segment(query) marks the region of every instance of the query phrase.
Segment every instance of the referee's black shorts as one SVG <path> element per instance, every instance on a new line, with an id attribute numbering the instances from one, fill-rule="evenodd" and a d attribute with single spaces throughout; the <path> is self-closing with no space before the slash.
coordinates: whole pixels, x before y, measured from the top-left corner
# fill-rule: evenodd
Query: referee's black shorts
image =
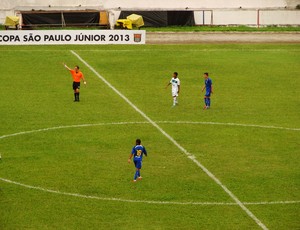
<path id="1" fill-rule="evenodd" d="M 73 82 L 73 90 L 80 89 L 80 82 Z"/>

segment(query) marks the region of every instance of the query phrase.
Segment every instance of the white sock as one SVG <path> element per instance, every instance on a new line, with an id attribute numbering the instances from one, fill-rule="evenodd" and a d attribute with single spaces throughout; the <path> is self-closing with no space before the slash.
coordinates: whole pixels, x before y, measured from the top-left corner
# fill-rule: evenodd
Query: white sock
<path id="1" fill-rule="evenodd" d="M 176 97 L 173 97 L 173 104 L 175 107 L 176 103 Z"/>

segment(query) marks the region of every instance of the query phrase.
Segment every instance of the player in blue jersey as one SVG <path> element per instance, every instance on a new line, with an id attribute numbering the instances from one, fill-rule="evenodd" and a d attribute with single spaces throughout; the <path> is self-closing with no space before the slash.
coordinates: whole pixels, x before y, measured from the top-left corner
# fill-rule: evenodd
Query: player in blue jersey
<path id="1" fill-rule="evenodd" d="M 144 146 L 141 145 L 141 140 L 139 139 L 136 140 L 136 144 L 132 149 L 132 151 L 129 157 L 128 162 L 129 163 L 131 162 L 131 158 L 133 157 L 133 161 L 135 165 L 136 171 L 134 175 L 134 179 L 133 182 L 136 182 L 136 180 L 141 180 L 142 178 L 140 174 L 140 171 L 142 167 L 142 161 L 143 155 L 147 156 L 147 152 Z"/>
<path id="2" fill-rule="evenodd" d="M 202 89 L 202 93 L 203 92 L 205 88 L 206 92 L 204 98 L 205 105 L 203 109 L 205 110 L 210 108 L 211 102 L 210 97 L 213 92 L 212 81 L 209 77 L 209 75 L 206 71 L 206 73 L 204 73 L 205 84 Z"/>

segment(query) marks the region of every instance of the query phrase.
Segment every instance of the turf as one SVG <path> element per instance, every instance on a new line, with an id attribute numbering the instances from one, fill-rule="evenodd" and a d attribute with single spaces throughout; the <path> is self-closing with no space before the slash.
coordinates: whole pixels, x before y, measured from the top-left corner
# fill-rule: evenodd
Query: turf
<path id="1" fill-rule="evenodd" d="M 131 46 L 44 46 L 0 47 L 0 62 L 2 86 L 0 93 L 1 125 L 0 136 L 26 131 L 60 127 L 0 139 L 2 160 L 0 160 L 0 177 L 39 188 L 93 197 L 77 197 L 28 188 L 0 180 L 0 229 L 130 229 L 135 226 L 140 229 L 259 229 L 258 225 L 210 178 L 169 140 L 107 86 L 69 51 L 74 50 L 98 72 L 206 167 L 232 192 L 270 229 L 299 229 L 300 173 L 299 169 L 300 125 L 299 93 L 300 79 L 300 44 L 276 45 L 264 45 L 229 44 L 225 45 L 157 45 Z M 142 172 L 143 180 L 135 184 L 131 182 L 134 171 L 133 164 L 128 164 L 127 159 L 136 137 L 141 138 L 150 155 L 144 159 Z M 81 103 L 74 103 L 70 75 L 61 65 L 64 61 L 71 66 L 78 64 L 85 75 L 88 85 L 81 88 Z M 211 110 L 202 111 L 203 102 L 201 90 L 203 83 L 202 73 L 208 71 L 214 84 Z M 178 107 L 172 108 L 171 89 L 164 89 L 174 71 L 179 72 L 182 88 Z M 296 201 L 299 203 L 265 204 L 246 204 L 279 201 Z M 127 200 L 155 201 L 171 203 L 132 203 Z M 172 204 L 196 201 L 198 204 Z M 202 202 L 219 203 L 219 205 L 201 204 Z M 237 126 L 233 124 L 252 125 L 258 126 Z"/>

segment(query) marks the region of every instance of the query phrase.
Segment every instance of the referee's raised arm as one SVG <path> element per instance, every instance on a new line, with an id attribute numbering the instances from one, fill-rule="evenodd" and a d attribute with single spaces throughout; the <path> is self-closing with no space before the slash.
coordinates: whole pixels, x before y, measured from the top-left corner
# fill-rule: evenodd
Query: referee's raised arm
<path id="1" fill-rule="evenodd" d="M 71 69 L 64 63 L 62 63 L 67 70 L 68 68 L 69 72 Z"/>

